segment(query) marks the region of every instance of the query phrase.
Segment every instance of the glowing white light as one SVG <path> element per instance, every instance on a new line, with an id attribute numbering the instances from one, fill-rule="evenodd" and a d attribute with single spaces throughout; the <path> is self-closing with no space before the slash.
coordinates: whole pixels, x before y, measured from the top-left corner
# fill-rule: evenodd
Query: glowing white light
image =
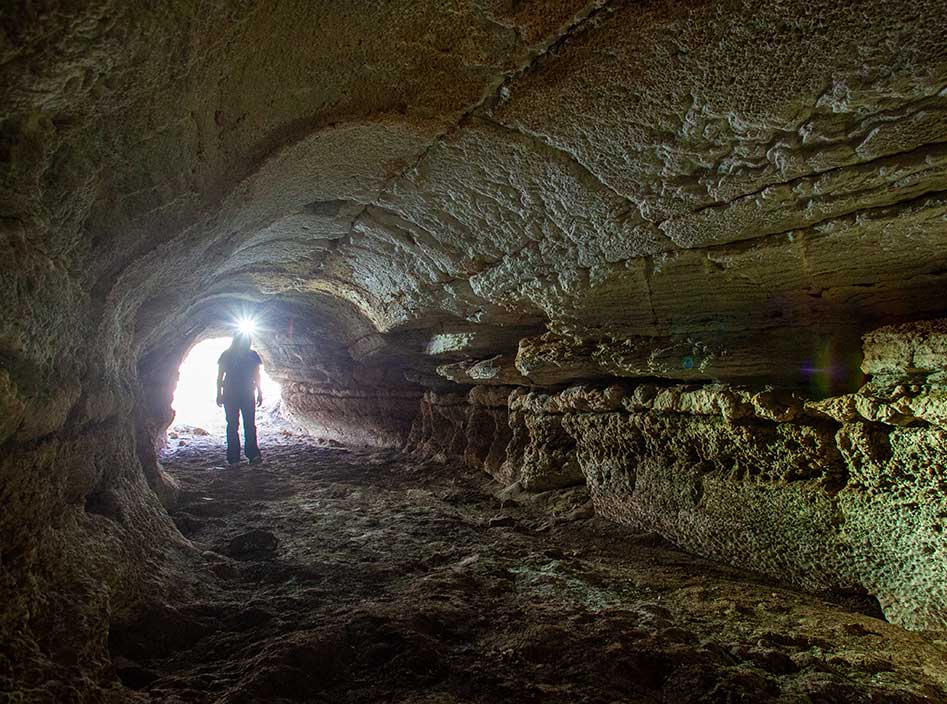
<path id="1" fill-rule="evenodd" d="M 256 329 L 256 322 L 253 318 L 247 317 L 242 317 L 237 322 L 238 330 L 242 333 L 249 335 L 254 333 Z"/>
<path id="2" fill-rule="evenodd" d="M 199 426 L 216 435 L 222 435 L 225 423 L 224 410 L 216 406 L 216 383 L 219 356 L 231 345 L 231 337 L 204 340 L 193 347 L 183 362 L 179 370 L 179 380 L 173 396 L 172 405 L 176 412 L 174 426 Z M 280 398 L 280 386 L 262 369 L 261 374 L 261 383 L 264 399 L 264 408 L 257 412 L 258 425 L 264 416 L 264 411 L 273 407 Z"/>

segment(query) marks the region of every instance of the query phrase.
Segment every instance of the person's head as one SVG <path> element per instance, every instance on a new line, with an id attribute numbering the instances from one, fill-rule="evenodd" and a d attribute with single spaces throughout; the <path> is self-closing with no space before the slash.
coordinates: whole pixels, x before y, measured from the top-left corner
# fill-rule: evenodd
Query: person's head
<path id="1" fill-rule="evenodd" d="M 242 332 L 237 332 L 233 337 L 231 345 L 231 349 L 237 351 L 245 351 L 250 349 L 251 343 L 250 335 Z"/>

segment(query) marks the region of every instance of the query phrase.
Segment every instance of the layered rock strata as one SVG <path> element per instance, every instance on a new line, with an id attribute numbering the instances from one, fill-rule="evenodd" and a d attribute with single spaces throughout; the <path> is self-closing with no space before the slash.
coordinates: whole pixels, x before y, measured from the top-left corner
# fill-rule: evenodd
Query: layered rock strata
<path id="1" fill-rule="evenodd" d="M 407 441 L 407 447 L 418 455 L 445 462 L 448 458 L 461 459 L 470 467 L 485 470 L 500 481 L 508 482 L 511 478 L 506 468 L 508 449 L 512 436 L 508 400 L 511 389 L 500 387 L 476 387 L 465 393 L 446 393 L 426 392 L 420 404 L 420 409 Z"/>
<path id="2" fill-rule="evenodd" d="M 408 435 L 420 400 L 420 392 L 407 390 L 385 393 L 369 387 L 325 390 L 299 382 L 289 383 L 283 391 L 282 397 L 287 406 L 286 415 L 315 436 L 334 443 L 355 446 L 402 447 Z"/>
<path id="3" fill-rule="evenodd" d="M 0 603 L 12 604 L 0 620 L 0 639 L 14 644 L 7 679 L 75 686 L 106 680 L 106 624 L 186 586 L 193 546 L 181 541 L 161 508 L 175 496 L 153 455 L 167 421 L 174 369 L 192 343 L 227 328 L 233 313 L 249 307 L 272 324 L 260 348 L 287 389 L 286 408 L 311 428 L 339 441 L 391 445 L 404 438 L 417 411 L 435 427 L 465 429 L 450 447 L 488 465 L 503 481 L 555 487 L 593 474 L 581 462 L 624 438 L 665 431 L 680 440 L 673 451 L 634 441 L 654 468 L 680 462 L 688 433 L 708 433 L 715 445 L 690 451 L 687 473 L 717 481 L 716 448 L 740 458 L 744 474 L 819 499 L 797 510 L 844 505 L 862 476 L 876 526 L 890 527 L 864 559 L 849 556 L 857 511 L 833 529 L 842 547 L 831 581 L 874 589 L 894 618 L 911 625 L 938 624 L 940 583 L 909 559 L 936 522 L 941 449 L 937 371 L 915 384 L 929 352 L 865 368 L 874 378 L 863 391 L 856 357 L 861 334 L 880 326 L 945 316 L 947 180 L 947 7 L 942 1 L 788 2 L 501 2 L 325 3 L 315 13 L 311 2 L 171 3 L 49 2 L 6 4 L 0 41 L 0 469 Z M 636 409 L 532 411 L 542 396 L 471 404 L 469 385 L 521 386 L 556 399 L 577 382 L 605 388 L 617 379 L 787 388 L 835 399 L 787 420 Z M 931 607 L 898 610 L 892 603 L 914 583 Z M 648 514 L 685 540 L 691 532 L 669 517 L 673 502 Z M 778 458 L 737 427 L 762 434 L 789 454 Z M 604 475 L 598 503 L 607 511 L 610 481 Z M 607 434 L 598 450 L 585 447 L 595 432 Z M 647 485 L 611 493 L 629 501 Z M 496 441 L 466 436 L 494 428 Z M 744 492 L 747 478 L 720 485 Z"/>
<path id="4" fill-rule="evenodd" d="M 942 629 L 947 626 L 947 400 L 947 320 L 881 328 L 866 336 L 863 370 L 872 377 L 858 392 L 816 400 L 772 389 L 756 391 L 725 384 L 690 385 L 623 382 L 605 387 L 573 386 L 557 393 L 513 389 L 506 413 L 512 433 L 500 464 L 496 446 L 509 434 L 496 432 L 487 470 L 501 482 L 518 482 L 528 490 L 543 490 L 585 480 L 600 515 L 645 531 L 655 531 L 692 552 L 791 582 L 809 590 L 869 594 L 877 598 L 888 619 L 910 628 Z M 485 390 L 480 386 L 465 396 L 427 396 L 412 440 L 421 451 L 460 455 L 473 439 L 500 426 L 473 423 Z M 467 461 L 480 462 L 481 455 L 472 453 Z"/>

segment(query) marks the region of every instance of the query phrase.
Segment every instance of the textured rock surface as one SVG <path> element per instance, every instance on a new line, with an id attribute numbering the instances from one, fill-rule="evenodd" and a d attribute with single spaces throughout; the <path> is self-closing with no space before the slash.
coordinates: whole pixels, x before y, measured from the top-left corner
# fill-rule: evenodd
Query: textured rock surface
<path id="1" fill-rule="evenodd" d="M 512 435 L 508 406 L 509 389 L 501 387 L 474 387 L 467 395 L 427 392 L 422 400 L 419 412 L 407 442 L 409 448 L 419 457 L 428 457 L 444 463 L 451 459 L 461 459 L 470 467 L 485 470 L 501 482 L 510 483 L 513 475 L 506 466 L 508 444 Z"/>
<path id="2" fill-rule="evenodd" d="M 573 386 L 555 397 L 531 393 L 524 404 L 540 414 L 559 414 L 561 424 L 576 441 L 576 454 L 599 513 L 642 529 L 655 530 L 685 548 L 817 590 L 865 591 L 877 597 L 888 618 L 909 628 L 947 628 L 947 544 L 943 536 L 947 523 L 947 403 L 937 371 L 926 377 L 873 379 L 857 393 L 810 403 L 771 393 L 752 393 L 730 386 L 609 388 L 602 390 Z M 937 322 L 881 330 L 867 337 L 866 370 L 917 372 L 915 357 L 904 353 L 943 325 Z"/>
<path id="3" fill-rule="evenodd" d="M 947 51 L 943 0 L 838 2 L 544 2 L 307 2 L 50 2 L 5 6 L 0 44 L 0 495 L 0 592 L 3 677 L 65 700 L 110 679 L 105 643 L 108 624 L 193 587 L 189 567 L 205 562 L 166 519 L 178 493 L 154 453 L 167 422 L 176 367 L 194 342 L 229 330 L 235 315 L 254 312 L 265 326 L 258 345 L 284 388 L 287 412 L 315 433 L 338 442 L 392 446 L 408 438 L 419 453 L 463 457 L 506 483 L 539 490 L 587 478 L 601 512 L 663 531 L 696 551 L 820 587 L 860 587 L 878 596 L 890 618 L 917 629 L 944 625 L 943 534 L 944 322 L 947 311 Z M 732 508 L 743 501 L 763 539 L 720 534 Z M 597 391 L 562 391 L 581 382 Z M 809 537 L 794 535 L 801 516 Z"/>
<path id="4" fill-rule="evenodd" d="M 206 437 L 166 453 L 166 468 L 181 484 L 184 498 L 171 516 L 191 540 L 233 553 L 233 560 L 218 554 L 209 597 L 179 602 L 175 610 L 155 610 L 114 630 L 112 647 L 120 679 L 148 701 L 210 700 L 373 702 L 471 702 L 554 704 L 669 701 L 680 704 L 737 699 L 744 703 L 824 701 L 901 704 L 941 701 L 946 695 L 945 643 L 897 627 L 840 603 L 769 584 L 671 548 L 652 535 L 640 535 L 590 514 L 585 492 L 530 494 L 520 501 L 496 500 L 494 482 L 460 464 L 420 463 L 393 452 L 374 450 L 328 450 L 303 439 L 273 443 L 265 472 L 243 469 L 226 478 L 206 470 L 221 441 Z"/>

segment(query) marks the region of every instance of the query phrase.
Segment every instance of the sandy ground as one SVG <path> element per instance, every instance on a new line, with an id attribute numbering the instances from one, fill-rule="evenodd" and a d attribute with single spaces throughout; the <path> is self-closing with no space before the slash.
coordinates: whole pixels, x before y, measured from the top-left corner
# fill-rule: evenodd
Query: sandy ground
<path id="1" fill-rule="evenodd" d="M 910 633 L 855 610 L 858 605 L 802 594 L 685 554 L 651 536 L 631 533 L 596 518 L 582 489 L 513 500 L 497 499 L 498 485 L 461 466 L 424 463 L 393 452 L 326 448 L 284 427 L 264 424 L 261 441 L 266 463 L 227 471 L 220 437 L 179 434 L 164 456 L 165 468 L 182 484 L 182 501 L 172 516 L 183 534 L 204 550 L 214 572 L 206 600 L 162 610 L 112 633 L 111 645 L 118 672 L 128 687 L 157 702 L 669 702 L 947 702 L 947 643 L 933 634 Z"/>

